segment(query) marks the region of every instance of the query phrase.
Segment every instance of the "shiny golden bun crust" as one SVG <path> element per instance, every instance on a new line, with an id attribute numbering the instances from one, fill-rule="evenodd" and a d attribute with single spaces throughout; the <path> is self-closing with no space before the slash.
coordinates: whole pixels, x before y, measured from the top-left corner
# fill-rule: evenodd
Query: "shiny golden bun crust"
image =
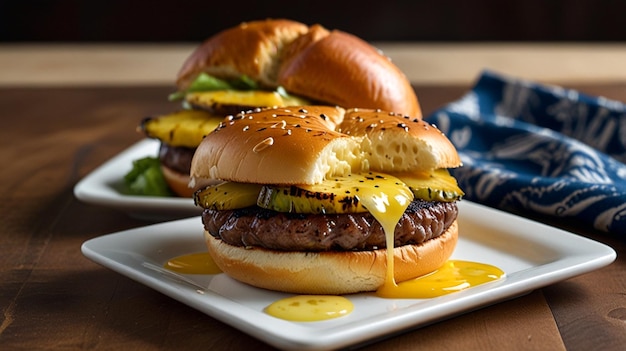
<path id="1" fill-rule="evenodd" d="M 243 113 L 226 122 L 204 138 L 194 154 L 191 167 L 191 176 L 195 179 L 217 179 L 240 182 L 267 184 L 313 184 L 321 182 L 329 168 L 337 168 L 339 172 L 349 173 L 350 168 L 358 166 L 350 162 L 348 153 L 358 147 L 358 143 L 348 136 L 334 131 L 332 120 L 341 120 L 344 110 L 338 107 L 320 106 L 305 106 L 301 107 L 269 109 L 254 113 Z M 334 157 L 338 153 L 346 153 L 347 162 L 341 162 Z"/>
<path id="2" fill-rule="evenodd" d="M 246 75 L 263 86 L 274 88 L 282 85 L 288 92 L 308 98 L 315 102 L 346 107 L 379 108 L 418 117 L 422 114 L 414 91 L 404 74 L 385 56 L 369 44 L 357 37 L 340 31 L 329 31 L 319 25 L 308 26 L 294 21 L 279 19 L 247 22 L 221 32 L 208 39 L 192 53 L 180 70 L 177 79 L 178 88 L 184 91 L 201 71 L 225 79 Z"/>
<path id="3" fill-rule="evenodd" d="M 307 25 L 293 21 L 279 19 L 275 20 L 244 22 L 237 26 L 224 30 L 209 38 L 191 54 L 178 73 L 177 84 L 180 89 L 186 89 L 199 73 L 204 72 L 220 78 L 237 78 L 241 75 L 245 75 L 267 87 L 276 87 L 277 64 L 283 47 L 308 31 Z"/>
<path id="4" fill-rule="evenodd" d="M 317 101 L 330 103 L 345 107 L 376 108 L 405 114 L 421 118 L 421 111 L 414 90 L 405 76 L 389 59 L 368 43 L 353 35 L 338 30 L 328 31 L 318 25 L 311 27 L 309 33 L 297 39 L 280 68 L 278 79 L 278 84 L 284 87 L 289 92 L 307 97 Z"/>
<path id="5" fill-rule="evenodd" d="M 451 168 L 461 165 L 458 153 L 448 139 L 436 128 L 420 119 L 401 116 L 387 112 L 363 109 L 347 111 L 339 107 L 317 106 L 301 106 L 268 109 L 242 113 L 227 119 L 215 130 L 207 135 L 195 151 L 190 171 L 192 179 L 217 179 L 227 181 L 266 184 L 317 184 L 329 177 L 346 175 L 370 170 L 392 174 L 408 172 L 422 172 L 440 168 Z"/>
<path id="6" fill-rule="evenodd" d="M 386 249 L 371 251 L 327 252 L 314 253 L 308 252 L 285 252 L 262 249 L 231 246 L 205 232 L 205 238 L 210 254 L 220 269 L 233 278 L 256 287 L 300 294 L 347 294 L 368 291 L 374 291 L 383 284 L 386 274 Z M 420 245 L 406 245 L 394 249 L 394 274 L 397 283 L 432 272 L 443 265 L 453 253 L 458 239 L 458 226 L 456 220 L 445 233 Z"/>

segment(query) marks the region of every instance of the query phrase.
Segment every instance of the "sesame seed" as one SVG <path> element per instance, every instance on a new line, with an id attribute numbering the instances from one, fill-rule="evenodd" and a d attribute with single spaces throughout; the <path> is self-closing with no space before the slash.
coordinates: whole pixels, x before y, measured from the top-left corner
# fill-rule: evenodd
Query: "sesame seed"
<path id="1" fill-rule="evenodd" d="M 257 153 L 264 150 L 265 149 L 274 144 L 274 139 L 271 137 L 269 137 L 260 142 L 253 148 L 253 152 Z"/>
<path id="2" fill-rule="evenodd" d="M 275 124 L 270 127 L 272 128 L 278 128 L 285 129 L 287 122 L 284 120 L 279 121 L 281 122 L 275 123 Z"/>

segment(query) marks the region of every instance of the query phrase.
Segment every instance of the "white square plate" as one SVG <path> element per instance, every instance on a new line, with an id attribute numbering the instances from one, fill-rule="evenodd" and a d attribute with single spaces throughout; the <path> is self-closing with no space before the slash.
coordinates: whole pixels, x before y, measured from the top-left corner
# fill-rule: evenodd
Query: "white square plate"
<path id="1" fill-rule="evenodd" d="M 383 299 L 369 293 L 347 295 L 354 305 L 354 311 L 348 316 L 321 322 L 292 322 L 278 319 L 264 313 L 264 308 L 271 303 L 290 295 L 255 288 L 235 281 L 224 274 L 210 275 L 186 275 L 166 274 L 153 267 L 160 267 L 170 258 L 195 252 L 206 251 L 199 217 L 158 224 L 98 237 L 85 242 L 82 247 L 83 254 L 92 260 L 237 328 L 273 346 L 284 349 L 336 349 L 383 337 L 493 303 L 518 296 L 552 283 L 591 271 L 610 264 L 616 257 L 615 251 L 601 243 L 523 218 L 466 201 L 459 203 L 460 238 L 452 258 L 488 263 L 503 269 L 507 275 L 504 279 L 441 297 L 429 299 Z"/>
<path id="2" fill-rule="evenodd" d="M 134 217 L 153 220 L 162 220 L 182 218 L 192 216 L 196 216 L 201 213 L 201 209 L 195 206 L 191 198 L 143 196 L 136 196 L 124 194 L 124 176 L 131 170 L 133 161 L 147 156 L 157 157 L 160 142 L 152 139 L 145 139 L 138 142 L 106 162 L 78 182 L 74 188 L 74 193 L 77 198 L 84 202 L 118 209 L 125 212 Z"/>

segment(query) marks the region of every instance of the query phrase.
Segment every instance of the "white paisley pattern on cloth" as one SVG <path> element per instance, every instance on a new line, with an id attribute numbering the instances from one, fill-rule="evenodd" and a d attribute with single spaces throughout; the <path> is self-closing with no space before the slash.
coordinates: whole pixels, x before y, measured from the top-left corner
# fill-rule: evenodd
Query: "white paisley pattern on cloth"
<path id="1" fill-rule="evenodd" d="M 482 73 L 474 87 L 462 98 L 445 106 L 427 117 L 428 121 L 438 126 L 450 139 L 457 148 L 463 161 L 463 167 L 451 170 L 466 194 L 466 199 L 511 212 L 552 216 L 611 233 L 626 234 L 626 164 L 626 105 L 622 102 L 586 95 L 577 91 L 515 79 L 486 71 Z"/>

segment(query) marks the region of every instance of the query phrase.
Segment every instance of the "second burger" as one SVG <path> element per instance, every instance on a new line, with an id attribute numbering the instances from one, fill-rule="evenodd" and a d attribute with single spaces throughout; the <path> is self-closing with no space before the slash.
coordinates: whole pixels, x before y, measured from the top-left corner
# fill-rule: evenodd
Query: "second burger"
<path id="1" fill-rule="evenodd" d="M 176 81 L 178 90 L 170 97 L 174 100 L 181 100 L 183 108 L 171 114 L 145 118 L 139 128 L 146 136 L 160 141 L 159 162 L 160 171 L 170 189 L 178 196 L 189 197 L 202 184 L 189 188 L 189 172 L 193 155 L 202 138 L 216 127 L 226 115 L 261 107 L 274 107 L 316 104 L 320 105 L 382 109 L 421 118 L 419 103 L 410 83 L 397 66 L 373 46 L 351 34 L 336 30 L 329 30 L 319 25 L 308 26 L 298 22 L 282 19 L 270 19 L 242 23 L 210 37 L 192 53 L 182 66 Z"/>

